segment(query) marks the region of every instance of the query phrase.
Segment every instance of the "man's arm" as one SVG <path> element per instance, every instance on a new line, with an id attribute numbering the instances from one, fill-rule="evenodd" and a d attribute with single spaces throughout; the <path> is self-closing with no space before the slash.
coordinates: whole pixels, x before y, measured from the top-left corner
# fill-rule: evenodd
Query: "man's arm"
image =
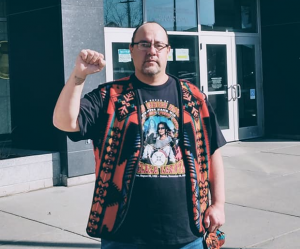
<path id="1" fill-rule="evenodd" d="M 223 162 L 221 154 L 220 149 L 217 149 L 211 157 L 211 163 L 209 176 L 211 196 L 211 206 L 209 206 L 205 213 L 204 222 L 205 227 L 208 228 L 208 232 L 214 232 L 221 226 L 225 223 L 225 213 L 224 209 L 225 201 L 224 173 L 224 169 Z"/>
<path id="2" fill-rule="evenodd" d="M 96 51 L 88 50 L 82 50 L 77 57 L 74 69 L 61 92 L 56 104 L 54 111 L 53 118 L 53 122 L 54 126 L 63 131 L 72 132 L 79 131 L 79 127 L 78 123 L 77 118 L 79 114 L 80 106 L 80 101 L 83 88 L 87 75 L 99 72 L 103 69 L 105 65 L 104 56 Z"/>

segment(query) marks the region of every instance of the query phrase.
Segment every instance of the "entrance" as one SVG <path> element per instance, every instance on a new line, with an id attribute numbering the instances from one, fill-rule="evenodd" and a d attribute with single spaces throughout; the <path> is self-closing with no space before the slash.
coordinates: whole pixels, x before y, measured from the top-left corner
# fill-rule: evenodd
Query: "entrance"
<path id="1" fill-rule="evenodd" d="M 234 141 L 263 136 L 263 112 L 261 62 L 260 48 L 257 37 L 239 36 L 241 37 L 231 36 L 201 35 L 198 43 L 198 35 L 170 35 L 169 37 L 172 48 L 168 64 L 167 72 L 172 74 L 180 78 L 185 78 L 199 87 L 206 93 L 211 104 L 216 114 L 218 122 L 227 141 Z M 127 29 L 105 28 L 105 49 L 107 65 L 106 70 L 107 81 L 111 81 L 117 79 L 128 76 L 134 72 L 134 68 L 131 59 L 129 48 L 133 29 Z"/>
<path id="2" fill-rule="evenodd" d="M 227 141 L 231 141 L 247 139 L 262 136 L 263 134 L 263 105 L 262 96 L 261 65 L 258 39 L 255 37 L 249 37 L 243 36 L 239 37 L 233 36 L 222 37 L 218 36 L 201 36 L 200 41 L 200 45 L 201 85 L 215 111 L 218 122 Z"/>
<path id="3" fill-rule="evenodd" d="M 198 47 L 199 47 L 198 35 L 193 34 L 187 35 L 177 33 L 175 34 L 169 34 L 169 42 L 171 45 L 171 50 L 168 57 L 168 62 L 166 72 L 181 79 L 188 80 L 199 87 L 200 85 L 199 51 Z M 117 29 L 105 28 L 106 59 L 107 61 L 106 72 L 107 80 L 109 81 L 118 79 L 129 75 L 135 71 L 131 59 L 129 48 L 133 31 L 132 29 Z"/>

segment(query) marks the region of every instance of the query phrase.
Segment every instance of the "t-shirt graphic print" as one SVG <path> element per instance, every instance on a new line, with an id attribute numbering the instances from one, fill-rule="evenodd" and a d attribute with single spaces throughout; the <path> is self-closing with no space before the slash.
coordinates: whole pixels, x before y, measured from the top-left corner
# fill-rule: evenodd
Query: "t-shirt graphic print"
<path id="1" fill-rule="evenodd" d="M 170 77 L 164 84 L 157 86 L 153 86 L 142 83 L 136 79 L 135 86 L 138 90 L 141 106 L 141 112 L 142 138 L 143 145 L 132 192 L 129 209 L 126 217 L 118 235 L 120 240 L 138 244 L 158 244 L 165 248 L 165 245 L 176 245 L 191 242 L 197 238 L 191 230 L 188 208 L 185 168 L 183 162 L 183 156 L 179 144 L 181 138 L 179 123 L 180 114 L 177 83 L 173 77 Z"/>
<path id="2" fill-rule="evenodd" d="M 146 177 L 166 177 L 185 176 L 185 169 L 183 164 L 182 155 L 179 147 L 178 130 L 179 130 L 178 123 L 179 111 L 178 107 L 166 100 L 156 99 L 151 99 L 144 102 L 142 106 L 143 145 L 144 143 L 143 150 L 137 173 L 137 177 L 141 176 Z"/>
<path id="3" fill-rule="evenodd" d="M 141 118 L 143 133 L 143 146 L 136 177 L 185 177 L 185 170 L 182 158 L 182 154 L 179 145 L 179 120 L 178 91 L 175 79 L 171 77 L 164 84 L 157 86 L 148 85 L 136 80 L 139 90 L 141 101 Z"/>

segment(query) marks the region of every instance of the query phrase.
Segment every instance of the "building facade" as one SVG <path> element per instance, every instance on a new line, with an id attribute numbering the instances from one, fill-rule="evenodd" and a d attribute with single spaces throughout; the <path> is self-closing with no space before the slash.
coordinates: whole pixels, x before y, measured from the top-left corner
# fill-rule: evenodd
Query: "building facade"
<path id="1" fill-rule="evenodd" d="M 298 111 L 297 105 L 294 101 L 299 90 L 298 77 L 294 73 L 299 66 L 299 41 L 296 30 L 299 31 L 300 21 L 297 12 L 299 8 L 296 1 L 246 0 L 120 0 L 46 0 L 42 1 L 0 0 L 0 144 L 4 147 L 19 148 L 29 150 L 52 151 L 60 152 L 60 175 L 65 179 L 86 176 L 94 173 L 94 163 L 92 147 L 90 140 L 73 143 L 64 134 L 53 127 L 52 122 L 53 109 L 58 96 L 72 70 L 77 55 L 81 49 L 89 48 L 104 53 L 107 63 L 105 70 L 88 78 L 84 94 L 104 82 L 113 80 L 129 75 L 134 71 L 128 48 L 134 28 L 146 21 L 156 21 L 165 27 L 168 32 L 171 48 L 167 70 L 171 74 L 190 81 L 206 93 L 214 109 L 222 131 L 228 142 L 266 136 L 277 136 L 293 138 L 300 138 Z"/>

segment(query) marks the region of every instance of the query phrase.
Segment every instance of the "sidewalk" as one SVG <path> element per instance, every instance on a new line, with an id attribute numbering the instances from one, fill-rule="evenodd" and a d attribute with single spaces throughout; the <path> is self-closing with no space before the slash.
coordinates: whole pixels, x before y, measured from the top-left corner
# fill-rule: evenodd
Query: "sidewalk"
<path id="1" fill-rule="evenodd" d="M 226 187 L 226 224 L 220 229 L 226 233 L 226 242 L 223 248 L 231 249 L 246 248 L 300 249 L 300 141 L 275 140 L 255 139 L 256 140 L 241 141 L 227 144 L 222 150 L 224 158 Z M 22 194 L 0 198 L 0 249 L 55 248 L 100 248 L 100 241 L 86 235 L 85 230 L 92 197 L 94 183 L 71 187 L 58 187 Z"/>

